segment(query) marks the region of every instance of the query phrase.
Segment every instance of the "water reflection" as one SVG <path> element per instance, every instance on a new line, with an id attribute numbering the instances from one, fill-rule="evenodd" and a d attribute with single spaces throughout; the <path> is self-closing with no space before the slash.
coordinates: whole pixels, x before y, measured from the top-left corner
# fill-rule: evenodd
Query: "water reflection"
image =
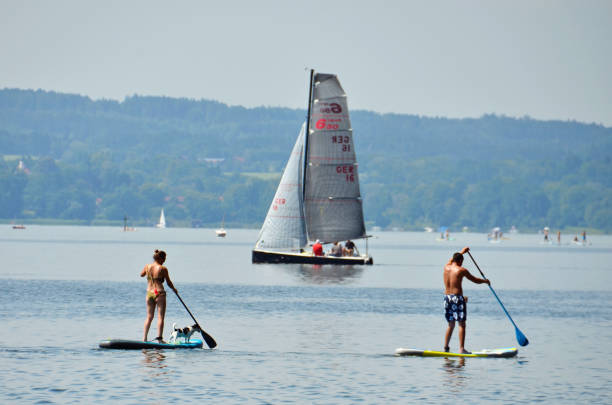
<path id="1" fill-rule="evenodd" d="M 460 357 L 458 358 L 444 358 L 443 369 L 445 372 L 446 387 L 450 387 L 454 389 L 462 389 L 466 381 L 465 370 L 464 371 L 465 363 L 465 358 Z"/>
<path id="2" fill-rule="evenodd" d="M 301 281 L 311 284 L 347 284 L 359 278 L 363 272 L 363 266 L 347 265 L 329 265 L 307 264 L 300 264 L 296 265 L 287 266 L 286 270 L 298 276 Z"/>
<path id="3" fill-rule="evenodd" d="M 166 355 L 162 351 L 158 350 L 142 350 L 143 358 L 141 363 L 145 368 L 150 369 L 151 375 L 156 377 L 163 376 L 168 374 L 168 370 L 164 370 L 167 368 L 166 359 Z"/>

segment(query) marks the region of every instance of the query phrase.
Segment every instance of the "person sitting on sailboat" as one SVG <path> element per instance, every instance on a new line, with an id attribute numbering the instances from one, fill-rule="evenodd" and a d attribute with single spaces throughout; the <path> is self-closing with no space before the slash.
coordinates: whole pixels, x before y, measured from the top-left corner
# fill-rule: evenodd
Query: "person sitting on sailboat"
<path id="1" fill-rule="evenodd" d="M 343 246 L 337 241 L 336 240 L 333 244 L 333 245 L 330 252 L 330 256 L 341 257 L 343 254 Z"/>
<path id="2" fill-rule="evenodd" d="M 316 240 L 314 244 L 313 245 L 313 254 L 316 256 L 324 256 L 323 247 L 321 243 L 320 240 Z"/>
<path id="3" fill-rule="evenodd" d="M 345 242 L 345 248 L 343 249 L 343 253 L 345 257 L 346 256 L 352 257 L 354 252 L 355 246 L 355 245 L 351 240 L 347 240 L 346 244 Z"/>

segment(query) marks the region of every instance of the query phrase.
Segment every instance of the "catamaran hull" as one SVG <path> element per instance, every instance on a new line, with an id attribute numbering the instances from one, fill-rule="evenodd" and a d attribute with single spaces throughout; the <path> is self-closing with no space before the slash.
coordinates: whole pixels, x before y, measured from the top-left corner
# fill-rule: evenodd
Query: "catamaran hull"
<path id="1" fill-rule="evenodd" d="M 277 252 L 257 250 L 252 250 L 252 263 L 286 263 L 309 264 L 325 264 L 348 265 L 354 264 L 359 265 L 373 265 L 373 259 L 371 256 L 349 257 L 320 256 L 316 256 L 308 254 L 291 253 L 285 252 Z"/>

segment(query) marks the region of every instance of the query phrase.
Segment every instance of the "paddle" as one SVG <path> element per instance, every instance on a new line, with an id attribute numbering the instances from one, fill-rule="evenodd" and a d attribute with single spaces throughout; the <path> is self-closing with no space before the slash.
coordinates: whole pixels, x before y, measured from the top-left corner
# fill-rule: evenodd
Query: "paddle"
<path id="1" fill-rule="evenodd" d="M 193 320 L 198 328 L 202 336 L 209 348 L 213 348 L 217 346 L 217 344 L 215 340 L 201 328 L 199 324 L 193 315 L 180 296 L 177 291 L 174 291 L 176 295 Z"/>
<path id="2" fill-rule="evenodd" d="M 499 303 L 505 313 L 515 328 L 516 339 L 521 346 L 527 346 L 529 343 L 528 339 L 525 336 L 519 329 L 504 306 L 492 287 L 489 285 L 491 291 Z M 481 270 L 468 249 L 468 254 L 482 276 L 483 278 L 487 279 Z"/>

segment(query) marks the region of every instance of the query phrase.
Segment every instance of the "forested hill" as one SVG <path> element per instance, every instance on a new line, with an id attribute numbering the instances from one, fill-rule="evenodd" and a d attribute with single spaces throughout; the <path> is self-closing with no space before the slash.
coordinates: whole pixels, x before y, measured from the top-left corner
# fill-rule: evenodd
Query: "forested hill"
<path id="1" fill-rule="evenodd" d="M 0 185 L 0 216 L 6 220 L 51 219 L 81 220 L 87 224 L 122 219 L 127 215 L 134 224 L 154 223 L 162 206 L 170 224 L 216 225 L 225 213 L 226 223 L 235 226 L 259 226 L 264 218 L 285 163 L 305 115 L 305 109 L 231 107 L 215 101 L 133 96 L 120 102 L 52 92 L 6 89 L 0 91 Z M 600 125 L 487 115 L 477 119 L 452 119 L 353 111 L 351 116 L 367 225 L 420 230 L 422 226 L 449 226 L 456 231 L 465 226 L 483 231 L 495 226 L 534 230 L 547 226 L 556 229 L 579 227 L 612 231 L 612 129 Z M 20 159 L 24 164 L 21 169 L 16 168 Z"/>

